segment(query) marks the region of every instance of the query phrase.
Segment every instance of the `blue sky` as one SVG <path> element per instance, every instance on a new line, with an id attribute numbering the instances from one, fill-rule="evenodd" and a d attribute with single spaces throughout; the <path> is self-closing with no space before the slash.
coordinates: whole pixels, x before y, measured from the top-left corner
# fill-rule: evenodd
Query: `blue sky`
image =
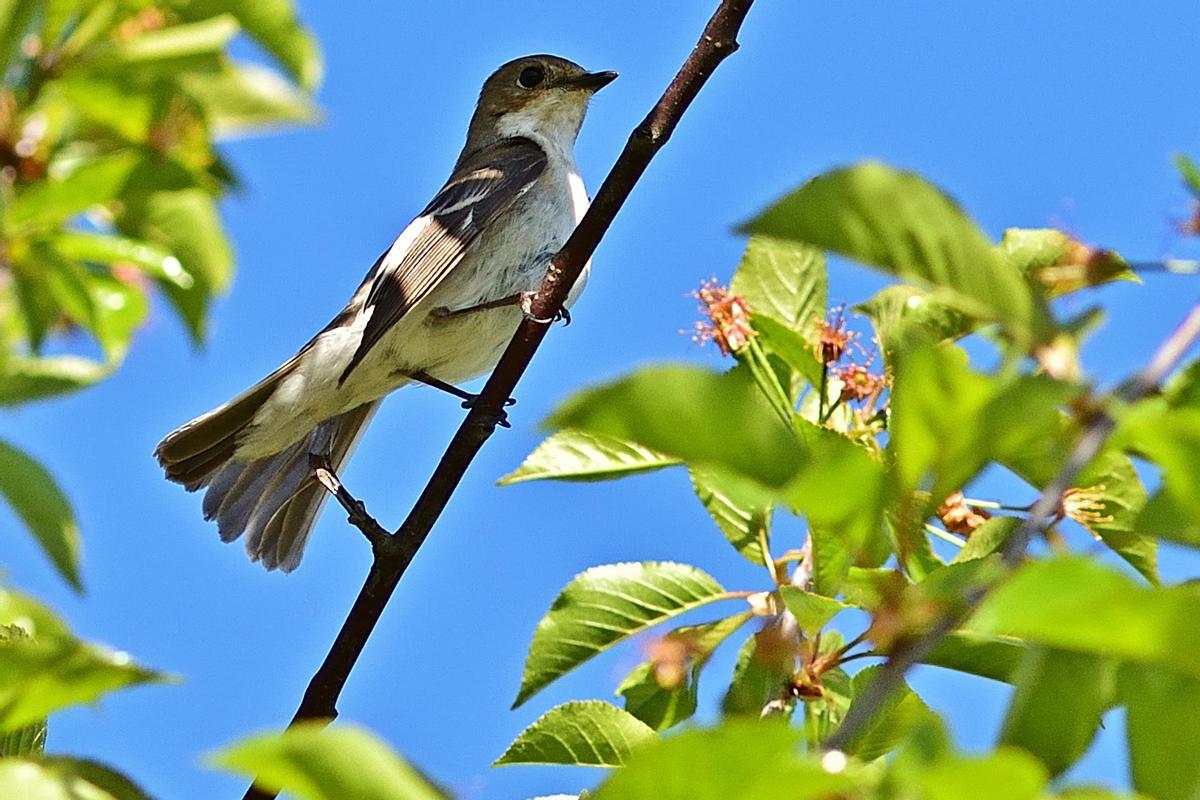
<path id="1" fill-rule="evenodd" d="M 643 656 L 637 642 L 602 656 L 510 713 L 532 627 L 570 576 L 592 564 L 668 558 L 701 565 L 731 589 L 763 588 L 763 576 L 733 553 L 691 496 L 685 474 L 670 471 L 617 483 L 494 486 L 540 439 L 539 419 L 570 391 L 656 360 L 717 361 L 680 334 L 695 318 L 688 291 L 709 275 L 728 279 L 742 248 L 731 227 L 815 172 L 870 156 L 918 170 L 953 192 L 993 236 L 1008 226 L 1057 226 L 1141 260 L 1197 253 L 1171 231 L 1189 207 L 1169 160 L 1177 149 L 1200 153 L 1195 77 L 1182 56 L 1194 51 L 1200 11 L 1194 2 L 820 3 L 760 0 L 745 25 L 741 51 L 723 65 L 633 195 L 597 253 L 591 282 L 568 329 L 555 328 L 518 390 L 512 428 L 491 439 L 398 590 L 339 704 L 344 718 L 367 725 L 464 798 L 495 800 L 577 790 L 600 778 L 594 770 L 488 766 L 525 724 L 556 703 L 575 698 L 609 698 L 621 676 Z M 76 504 L 85 539 L 85 597 L 71 596 L 5 511 L 7 580 L 52 602 L 83 635 L 125 648 L 145 663 L 183 675 L 183 685 L 134 690 L 52 720 L 49 747 L 115 762 L 163 798 L 239 796 L 243 783 L 202 768 L 199 756 L 244 734 L 285 724 L 366 575 L 369 549 L 336 511 L 325 513 L 299 572 L 267 575 L 201 520 L 198 499 L 163 481 L 150 453 L 163 433 L 234 394 L 272 369 L 337 311 L 375 257 L 442 183 L 457 153 L 480 82 L 498 63 L 529 52 L 552 52 L 623 76 L 597 97 L 576 151 L 585 178 L 593 189 L 694 42 L 714 2 L 592 0 L 570 2 L 318 3 L 300 3 L 327 54 L 323 125 L 279 136 L 234 142 L 225 148 L 248 188 L 223 207 L 241 269 L 234 288 L 214 309 L 210 344 L 195 352 L 171 314 L 159 307 L 119 375 L 86 393 L 0 416 L 0 432 L 50 465 Z M 457 403 L 430 390 L 411 390 L 385 404 L 344 478 L 384 523 L 397 524 L 421 488 L 461 416 Z M 1160 275 L 1074 300 L 1106 303 L 1111 317 L 1087 351 L 1088 365 L 1109 380 L 1137 367 L 1198 294 L 1195 279 Z M 992 742 L 1008 695 L 1005 687 L 927 669 L 913 681 L 969 748 Z M 1123 782 L 1120 724 L 1111 724 L 1076 775 Z M 834 264 L 830 299 L 857 303 L 885 282 L 861 268 Z M 721 651 L 705 672 L 701 716 L 710 719 L 733 654 Z M 1175 580 L 1198 573 L 1195 554 L 1166 553 L 1163 572 Z M 998 477 L 974 493 L 1009 491 L 1015 485 Z M 800 527 L 785 523 L 778 536 L 799 545 Z"/>

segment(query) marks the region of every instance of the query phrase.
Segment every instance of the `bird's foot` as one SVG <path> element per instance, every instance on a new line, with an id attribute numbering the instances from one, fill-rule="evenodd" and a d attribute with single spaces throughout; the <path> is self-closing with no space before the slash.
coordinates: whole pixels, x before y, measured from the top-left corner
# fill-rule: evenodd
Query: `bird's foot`
<path id="1" fill-rule="evenodd" d="M 566 327 L 571 324 L 572 318 L 570 312 L 564 307 L 559 307 L 551 317 L 547 318 L 542 318 L 537 316 L 533 313 L 532 306 L 533 301 L 537 293 L 535 292 L 523 292 L 519 297 L 519 302 L 523 315 L 528 319 L 539 324 L 551 324 L 562 321 Z"/>
<path id="2" fill-rule="evenodd" d="M 502 408 L 495 410 L 491 420 L 489 422 L 500 427 L 507 428 L 511 428 L 512 426 L 508 419 L 506 408 L 516 404 L 515 398 L 509 397 L 504 403 Z M 465 409 L 475 410 L 479 406 L 481 398 L 481 394 L 473 394 L 463 399 L 461 406 Z"/>
<path id="3" fill-rule="evenodd" d="M 474 409 L 477 405 L 480 398 L 480 394 L 468 392 L 454 385 L 436 378 L 423 371 L 403 372 L 406 377 L 457 397 L 462 401 L 462 407 L 466 409 Z M 507 428 L 512 426 L 507 419 L 507 413 L 501 408 L 497 412 L 494 424 Z M 504 401 L 503 406 L 508 407 L 515 405 L 516 399 L 510 397 Z"/>

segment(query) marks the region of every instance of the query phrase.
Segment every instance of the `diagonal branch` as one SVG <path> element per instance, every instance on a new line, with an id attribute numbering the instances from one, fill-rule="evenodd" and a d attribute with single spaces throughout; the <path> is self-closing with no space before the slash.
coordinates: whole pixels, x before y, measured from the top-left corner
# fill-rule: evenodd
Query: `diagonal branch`
<path id="1" fill-rule="evenodd" d="M 961 607 L 938 618 L 926 633 L 899 647 L 889 655 L 878 676 L 849 709 L 840 726 L 823 744 L 826 749 L 845 750 L 903 681 L 905 673 L 913 666 L 930 655 L 943 638 L 959 627 L 982 602 L 991 588 L 984 586 L 975 589 L 965 596 Z M 1115 427 L 1115 421 L 1108 413 L 1098 412 L 1088 420 L 1068 459 L 1056 477 L 1043 490 L 1024 521 L 1005 545 L 1001 558 L 1009 573 L 1019 566 L 1032 539 L 1061 508 L 1062 498 L 1080 472 L 1101 450 Z M 1200 304 L 1196 304 L 1158 349 L 1148 364 L 1112 392 L 1109 398 L 1128 403 L 1135 402 L 1153 391 L 1200 336 Z"/>
<path id="2" fill-rule="evenodd" d="M 365 582 L 329 652 L 308 687 L 292 722 L 336 718 L 339 694 L 398 583 L 462 479 L 473 458 L 493 432 L 498 415 L 513 392 L 572 287 L 652 158 L 670 137 L 680 119 L 718 65 L 738 48 L 736 37 L 754 0 L 722 0 L 689 56 L 646 118 L 636 127 L 582 220 L 550 263 L 542 285 L 532 299 L 527 314 L 405 521 L 394 534 L 382 537 L 374 534 L 379 524 L 364 512 L 350 520 L 372 540 L 374 559 Z M 243 800 L 270 798 L 276 796 L 251 786 Z"/>

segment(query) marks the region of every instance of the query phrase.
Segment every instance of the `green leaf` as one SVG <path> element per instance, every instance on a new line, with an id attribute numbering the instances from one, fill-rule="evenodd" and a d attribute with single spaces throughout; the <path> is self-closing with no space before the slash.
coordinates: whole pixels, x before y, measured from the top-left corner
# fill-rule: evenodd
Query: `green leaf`
<path id="1" fill-rule="evenodd" d="M 1050 229 L 1027 229 L 1011 228 L 1006 230 L 998 249 L 1002 257 L 1016 269 L 1042 285 L 1048 297 L 1056 297 L 1088 287 L 1092 287 L 1119 280 L 1141 283 L 1141 280 L 1120 255 L 1112 251 L 1088 248 L 1061 231 Z"/>
<path id="2" fill-rule="evenodd" d="M 601 701 L 574 701 L 555 707 L 540 717 L 523 731 L 496 762 L 496 766 L 512 764 L 557 764 L 586 766 L 617 767 L 625 764 L 635 749 L 658 738 L 654 730 L 627 712 Z"/>
<path id="3" fill-rule="evenodd" d="M 80 56 L 81 62 L 92 68 L 127 67 L 133 65 L 168 64 L 177 60 L 218 55 L 240 30 L 237 20 L 230 15 L 224 14 L 193 23 L 171 25 L 157 30 L 143 32 L 130 39 L 106 39 L 90 47 Z"/>
<path id="4" fill-rule="evenodd" d="M 232 14 L 246 32 L 255 39 L 308 90 L 314 90 L 321 82 L 323 68 L 321 54 L 315 37 L 299 23 L 292 0 L 194 0 L 181 10 L 189 19 L 197 19 L 223 12 Z"/>
<path id="5" fill-rule="evenodd" d="M 819 386 L 821 378 L 822 366 L 816 355 L 812 344 L 803 335 L 770 317 L 764 316 L 751 317 L 751 324 L 757 335 L 757 341 L 770 353 L 778 357 L 793 371 L 811 385 Z"/>
<path id="6" fill-rule="evenodd" d="M 856 755 L 864 761 L 871 761 L 884 755 L 898 745 L 912 730 L 932 716 L 932 712 L 903 681 L 900 686 L 891 692 L 866 723 L 847 748 L 847 752 Z M 851 684 L 854 697 L 859 698 L 878 677 L 883 666 L 872 666 L 864 669 L 853 676 Z"/>
<path id="7" fill-rule="evenodd" d="M 756 483 L 734 475 L 700 467 L 690 470 L 691 481 L 696 495 L 726 538 L 740 554 L 753 563 L 763 565 L 765 556 L 762 545 L 769 542 L 774 498 Z"/>
<path id="8" fill-rule="evenodd" d="M 1161 399 L 1153 399 L 1139 404 L 1122 415 L 1119 427 L 1113 438 L 1113 444 L 1156 462 L 1162 469 L 1163 490 L 1148 507 L 1147 519 L 1138 518 L 1134 523 L 1138 528 L 1148 525 L 1160 536 L 1185 543 L 1192 543 L 1194 526 L 1200 525 L 1200 409 L 1187 405 L 1171 407 Z"/>
<path id="9" fill-rule="evenodd" d="M 125 776 L 97 762 L 59 757 L 34 761 L 18 758 L 0 758 L 0 796 L 8 798 L 23 798 L 29 800 L 150 800 L 149 796 Z"/>
<path id="10" fill-rule="evenodd" d="M 150 276 L 183 289 L 191 288 L 195 280 L 183 269 L 179 260 L 166 249 L 154 243 L 113 235 L 70 230 L 60 233 L 51 242 L 53 249 L 66 258 L 106 266 L 129 264 Z"/>
<path id="11" fill-rule="evenodd" d="M 1100 725 L 1103 712 L 1113 703 L 1116 693 L 1117 663 L 1090 655 L 1068 652 L 1042 647 L 1028 649 L 1014 677 L 1016 689 L 1008 709 L 999 738 L 999 744 L 1021 747 L 1040 759 L 1052 776 L 1058 776 L 1078 760 L 1088 749 Z"/>
<path id="12" fill-rule="evenodd" d="M 988 520 L 971 534 L 963 548 L 956 555 L 952 562 L 956 564 L 988 557 L 1001 551 L 1011 535 L 1020 527 L 1022 521 L 1019 517 L 997 516 Z"/>
<path id="13" fill-rule="evenodd" d="M 70 632 L 54 613 L 33 599 L 11 590 L 0 588 L 0 626 L 18 626 L 31 636 L 69 638 Z"/>
<path id="14" fill-rule="evenodd" d="M 660 683 L 660 663 L 653 658 L 641 664 L 628 674 L 615 692 L 625 700 L 625 710 L 656 730 L 663 730 L 686 720 L 694 714 L 696 707 L 699 674 L 714 650 L 751 618 L 753 612 L 747 611 L 713 622 L 695 626 L 687 626 L 676 629 L 663 638 L 656 650 L 678 647 L 678 662 L 670 665 L 681 672 L 679 683 L 665 686 Z"/>
<path id="15" fill-rule="evenodd" d="M 550 479 L 583 481 L 604 480 L 651 471 L 678 464 L 680 461 L 634 443 L 608 436 L 591 434 L 574 430 L 562 430 L 545 439 L 522 463 L 516 470 L 500 478 L 499 485 L 510 485 L 526 481 Z"/>
<path id="16" fill-rule="evenodd" d="M 824 253 L 820 250 L 793 242 L 765 237 L 752 237 L 730 284 L 730 291 L 745 298 L 753 315 L 765 315 L 795 331 L 810 334 L 820 327 L 826 311 L 827 278 Z"/>
<path id="17" fill-rule="evenodd" d="M 51 178 L 31 184 L 17 195 L 7 207 L 7 224 L 15 229 L 36 227 L 49 228 L 62 223 L 93 206 L 116 200 L 131 176 L 141 163 L 142 155 L 134 150 L 124 150 L 88 161 L 62 178 Z"/>
<path id="18" fill-rule="evenodd" d="M 271 69 L 253 65 L 226 65 L 220 72 L 195 72 L 183 75 L 181 81 L 185 90 L 201 107 L 214 135 L 218 138 L 226 138 L 286 124 L 317 122 L 319 113 L 311 98 Z"/>
<path id="19" fill-rule="evenodd" d="M 800 756 L 800 732 L 785 725 L 755 721 L 727 722 L 719 728 L 689 730 L 638 750 L 626 766 L 612 775 L 596 792 L 592 800 L 795 800 L 814 800 L 853 795 L 861 780 L 854 766 L 835 774 L 821 768 L 817 756 Z"/>
<path id="20" fill-rule="evenodd" d="M 1196 753 L 1196 743 L 1200 738 L 1200 680 L 1167 670 L 1125 665 L 1119 677 L 1121 699 L 1126 705 L 1126 732 L 1133 787 L 1159 800 L 1193 800 L 1200 795 L 1200 760 Z"/>
<path id="21" fill-rule="evenodd" d="M 1193 160 L 1183 153 L 1177 153 L 1175 156 L 1175 163 L 1177 168 L 1181 174 L 1185 185 L 1192 194 L 1198 199 L 1200 199 L 1200 168 Z"/>
<path id="22" fill-rule="evenodd" d="M 110 375 L 110 366 L 81 357 L 68 355 L 28 358 L 9 354 L 6 358 L 0 355 L 0 406 L 11 406 L 72 392 L 85 388 Z"/>
<path id="23" fill-rule="evenodd" d="M 966 627 L 978 633 L 1011 635 L 1056 648 L 1169 666 L 1200 678 L 1200 629 L 1194 623 L 1200 616 L 1200 585 L 1188 584 L 1166 588 L 1145 588 L 1114 569 L 1082 557 L 1059 557 L 1028 564 L 991 594 Z"/>
<path id="24" fill-rule="evenodd" d="M 633 442 L 687 462 L 737 472 L 766 486 L 780 487 L 789 481 L 806 459 L 796 440 L 750 379 L 739 370 L 721 374 L 690 366 L 664 366 L 644 368 L 621 380 L 576 394 L 554 412 L 548 423 L 555 428 L 571 428 Z"/>
<path id="25" fill-rule="evenodd" d="M 133 664 L 127 654 L 69 638 L 43 638 L 39 637 L 0 644 L 0 730 L 13 730 L 36 721 L 61 708 L 94 701 L 106 693 L 133 685 L 168 680 L 165 676 Z"/>
<path id="26" fill-rule="evenodd" d="M 81 543 L 76 522 L 68 501 L 51 476 L 40 464 L 23 452 L 0 439 L 0 493 L 37 540 L 60 574 L 77 591 L 82 591 L 79 567 Z"/>
<path id="27" fill-rule="evenodd" d="M 926 800 L 962 800 L 969 797 L 973 800 L 1038 800 L 1042 798 L 1047 779 L 1044 768 L 1032 757 L 1021 751 L 1013 749 L 1002 749 L 985 756 L 958 756 L 942 759 L 931 766 L 920 775 L 921 799 Z"/>
<path id="28" fill-rule="evenodd" d="M 811 638 L 815 637 L 828 622 L 841 611 L 851 607 L 835 599 L 804 590 L 797 586 L 783 585 L 779 590 L 785 605 L 806 635 Z"/>
<path id="29" fill-rule="evenodd" d="M 825 249 L 892 273 L 898 277 L 939 289 L 939 298 L 977 319 L 1002 322 L 1021 341 L 1042 337 L 1049 327 L 1049 317 L 1021 275 L 996 255 L 985 235 L 951 198 L 913 173 L 899 171 L 876 162 L 866 162 L 816 177 L 743 226 L 743 231 L 796 241 Z"/>
<path id="30" fill-rule="evenodd" d="M 1159 583 L 1157 563 L 1157 546 L 1153 537 L 1140 529 L 1138 522 L 1147 499 L 1146 492 L 1134 466 L 1128 457 L 1116 452 L 1109 451 L 1102 454 L 1081 472 L 1074 482 L 1076 487 L 1068 493 L 1065 504 L 1069 516 L 1102 541 L 1152 583 Z M 1080 509 L 1081 502 L 1087 503 Z"/>
<path id="31" fill-rule="evenodd" d="M 25 726 L 0 733 L 0 757 L 40 756 L 44 751 L 48 727 L 46 718 L 41 718 Z M 0 624 L 0 653 L 5 644 L 29 638 L 29 632 L 22 626 L 15 624 Z"/>
<path id="32" fill-rule="evenodd" d="M 41 4 L 38 0 L 0 0 L 0 76 L 5 75 L 13 62 L 19 55 L 19 47 L 38 11 Z"/>
<path id="33" fill-rule="evenodd" d="M 433 786 L 380 739 L 363 729 L 346 725 L 327 727 L 324 721 L 301 723 L 281 733 L 251 737 L 209 756 L 208 763 L 226 770 L 254 777 L 257 786 L 270 791 L 284 791 L 301 800 L 445 800 L 447 796 Z"/>
<path id="34" fill-rule="evenodd" d="M 722 587 L 708 575 L 695 567 L 668 562 L 646 562 L 607 565 L 592 568 L 576 576 L 556 599 L 547 615 L 539 622 L 528 653 L 521 686 L 513 707 L 519 706 L 547 684 L 606 649 L 633 634 L 690 610 L 727 597 Z"/>
<path id="35" fill-rule="evenodd" d="M 1012 637 L 983 635 L 968 631 L 958 631 L 948 635 L 942 639 L 923 663 L 983 677 L 1002 682 L 1013 683 L 1015 674 L 1027 650 L 1027 646 L 1022 640 Z"/>
<path id="36" fill-rule="evenodd" d="M 887 363 L 892 363 L 901 351 L 915 349 L 925 344 L 936 344 L 957 339 L 972 332 L 977 325 L 957 310 L 938 300 L 930 293 L 909 285 L 899 284 L 884 288 L 855 309 L 871 319 Z"/>
<path id="37" fill-rule="evenodd" d="M 727 716 L 745 716 L 757 718 L 763 715 L 768 704 L 782 697 L 795 669 L 796 642 L 782 630 L 779 621 L 774 621 L 747 639 L 739 650 L 731 682 L 722 702 L 722 712 Z"/>

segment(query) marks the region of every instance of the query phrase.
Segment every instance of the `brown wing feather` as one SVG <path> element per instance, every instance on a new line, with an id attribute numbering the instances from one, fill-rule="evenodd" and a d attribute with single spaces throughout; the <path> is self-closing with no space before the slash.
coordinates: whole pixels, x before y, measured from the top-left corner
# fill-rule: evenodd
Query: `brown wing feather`
<path id="1" fill-rule="evenodd" d="M 362 311 L 371 310 L 360 344 L 340 378 L 341 383 L 389 329 L 439 285 L 460 261 L 470 244 L 523 194 L 529 189 L 545 169 L 547 158 L 545 152 L 532 140 L 518 137 L 500 141 L 463 158 L 446 184 L 412 225 L 424 224 L 423 230 L 394 264 L 389 264 L 387 255 L 377 270 Z"/>

